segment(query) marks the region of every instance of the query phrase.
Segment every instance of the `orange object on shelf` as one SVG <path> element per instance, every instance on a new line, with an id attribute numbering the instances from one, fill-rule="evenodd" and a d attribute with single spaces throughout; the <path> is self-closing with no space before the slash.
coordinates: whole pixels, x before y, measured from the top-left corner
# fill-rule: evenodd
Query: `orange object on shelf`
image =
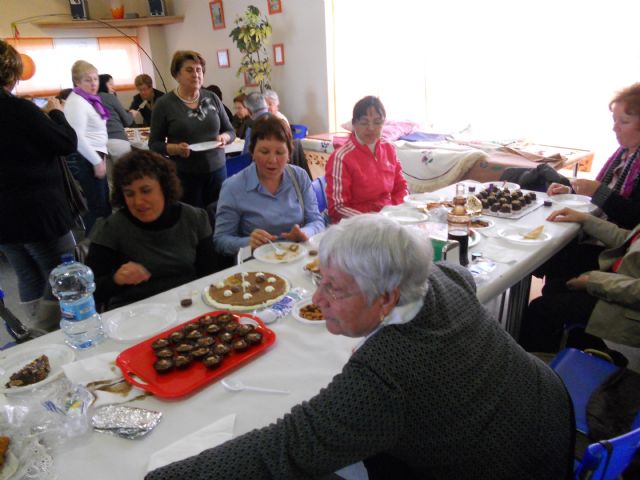
<path id="1" fill-rule="evenodd" d="M 111 10 L 112 18 L 117 19 L 123 19 L 124 17 L 124 5 L 125 4 L 121 3 L 117 5 L 112 5 Z"/>

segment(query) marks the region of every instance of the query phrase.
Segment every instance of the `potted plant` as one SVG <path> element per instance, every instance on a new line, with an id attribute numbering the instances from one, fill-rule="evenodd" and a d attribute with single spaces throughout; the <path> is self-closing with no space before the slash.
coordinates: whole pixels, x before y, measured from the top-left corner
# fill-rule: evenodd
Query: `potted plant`
<path id="1" fill-rule="evenodd" d="M 261 93 L 270 88 L 270 84 L 271 62 L 267 52 L 266 45 L 272 32 L 272 28 L 266 17 L 261 17 L 259 9 L 253 5 L 249 5 L 243 15 L 237 17 L 234 22 L 235 28 L 232 29 L 229 35 L 243 55 L 240 65 L 237 71 L 238 78 L 246 73 L 253 81 L 259 85 Z"/>

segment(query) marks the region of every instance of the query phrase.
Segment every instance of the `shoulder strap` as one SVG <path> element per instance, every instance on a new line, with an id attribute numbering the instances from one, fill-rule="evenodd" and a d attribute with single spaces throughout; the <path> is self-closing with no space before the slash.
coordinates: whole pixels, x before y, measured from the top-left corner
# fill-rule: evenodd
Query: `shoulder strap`
<path id="1" fill-rule="evenodd" d="M 295 191 L 296 191 L 296 195 L 301 206 L 304 215 L 305 209 L 304 200 L 298 180 L 294 172 L 292 167 L 290 165 L 286 165 L 286 170 L 293 184 Z"/>

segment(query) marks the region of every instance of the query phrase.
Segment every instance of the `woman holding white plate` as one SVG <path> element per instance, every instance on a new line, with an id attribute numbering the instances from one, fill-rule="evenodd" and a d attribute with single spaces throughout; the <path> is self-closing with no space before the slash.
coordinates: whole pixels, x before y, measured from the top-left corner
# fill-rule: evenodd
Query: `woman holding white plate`
<path id="1" fill-rule="evenodd" d="M 257 120 L 252 128 L 249 149 L 254 161 L 248 167 L 228 179 L 223 185 L 217 207 L 214 238 L 216 249 L 219 253 L 229 256 L 235 255 L 239 249 L 248 246 L 255 249 L 280 237 L 285 240 L 296 242 L 304 242 L 314 235 L 324 230 L 324 221 L 318 209 L 317 200 L 307 173 L 301 168 L 289 164 L 293 145 L 291 130 L 283 121 L 274 116 L 264 116 Z"/>
<path id="2" fill-rule="evenodd" d="M 609 107 L 613 114 L 613 129 L 620 147 L 607 162 L 594 180 L 584 179 L 574 179 L 571 187 L 555 183 L 551 184 L 547 192 L 550 196 L 571 193 L 591 197 L 591 203 L 601 208 L 609 220 L 613 222 L 622 228 L 631 229 L 640 223 L 640 191 L 638 187 L 640 176 L 640 83 L 636 83 L 620 91 L 610 103 Z"/>
<path id="3" fill-rule="evenodd" d="M 203 208 L 217 201 L 222 183 L 226 178 L 226 160 L 224 145 L 232 142 L 235 138 L 235 132 L 221 101 L 214 93 L 202 87 L 206 62 L 200 54 L 194 51 L 176 51 L 173 57 L 170 69 L 172 75 L 178 83 L 178 87 L 157 100 L 152 113 L 149 145 L 150 149 L 169 157 L 175 162 L 184 193 L 182 200 L 191 205 Z M 205 150 L 197 150 L 189 146 L 205 142 L 214 142 Z"/>
<path id="4" fill-rule="evenodd" d="M 584 212 L 563 208 L 552 213 L 547 220 L 555 222 L 575 222 L 582 225 L 584 232 L 601 241 L 607 248 L 598 256 L 599 268 L 584 272 L 566 282 L 565 289 L 546 293 L 531 302 L 524 314 L 519 342 L 527 351 L 557 352 L 564 330 L 568 331 L 567 347 L 607 349 L 601 338 L 636 347 L 640 346 L 640 253 L 640 224 L 632 230 L 625 230 L 611 223 Z"/>

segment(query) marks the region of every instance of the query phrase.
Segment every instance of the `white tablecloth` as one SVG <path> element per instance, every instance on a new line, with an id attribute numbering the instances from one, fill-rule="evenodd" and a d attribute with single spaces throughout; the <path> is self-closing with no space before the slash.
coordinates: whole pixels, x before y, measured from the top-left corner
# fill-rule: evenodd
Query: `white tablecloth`
<path id="1" fill-rule="evenodd" d="M 289 390 L 291 395 L 272 395 L 249 392 L 229 392 L 218 382 L 214 382 L 187 397 L 171 401 L 150 397 L 134 402 L 134 406 L 161 411 L 164 415 L 158 427 L 147 437 L 133 441 L 98 433 L 90 433 L 78 441 L 72 441 L 54 456 L 61 479 L 83 478 L 88 475 L 92 480 L 142 479 L 151 453 L 164 448 L 179 439 L 228 414 L 236 413 L 235 435 L 241 434 L 275 421 L 296 404 L 313 396 L 337 374 L 350 356 L 352 348 L 359 340 L 329 334 L 322 325 L 301 324 L 290 315 L 269 326 L 277 335 L 276 343 L 263 355 L 231 374 L 250 384 Z M 552 237 L 547 243 L 529 247 L 515 245 L 498 238 L 484 238 L 470 251 L 482 251 L 485 245 L 492 244 L 518 253 L 520 257 L 515 265 L 498 264 L 491 280 L 478 288 L 478 296 L 481 302 L 486 302 L 520 280 L 568 242 L 576 234 L 577 226 L 570 224 L 551 224 L 543 220 L 552 209 L 542 207 L 531 214 L 515 222 L 533 227 L 543 223 Z M 295 285 L 312 291 L 314 287 L 308 274 L 303 271 L 304 260 L 285 265 L 270 265 L 254 260 L 188 284 L 189 289 L 201 291 L 217 279 L 238 271 L 271 271 L 285 276 Z M 177 289 L 156 296 L 139 303 L 165 303 L 176 310 L 180 321 L 185 321 L 213 309 L 204 304 L 199 295 L 195 297 L 193 305 L 187 308 L 180 307 Z M 104 352 L 123 349 L 136 342 L 127 344 L 108 340 L 93 349 L 77 352 L 81 359 Z M 62 342 L 62 334 L 58 331 L 28 342 L 28 347 Z M 513 220 L 496 219 L 494 231 Z M 450 194 L 453 189 L 443 189 L 443 193 Z M 103 316 L 107 318 L 114 312 L 108 312 Z"/>

